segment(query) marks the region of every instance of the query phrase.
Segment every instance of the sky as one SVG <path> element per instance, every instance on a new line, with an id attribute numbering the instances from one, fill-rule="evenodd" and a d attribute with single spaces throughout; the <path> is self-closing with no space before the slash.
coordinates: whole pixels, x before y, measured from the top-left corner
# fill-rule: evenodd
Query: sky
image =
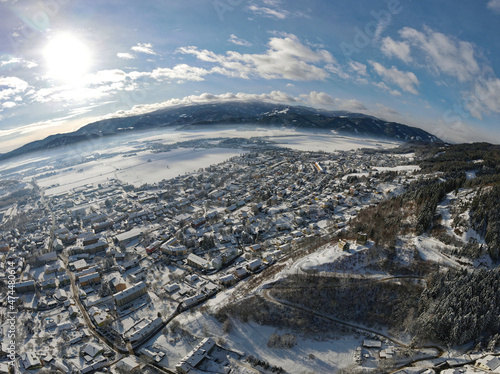
<path id="1" fill-rule="evenodd" d="M 86 124 L 100 119 L 138 114 L 176 105 L 234 100 L 256 100 L 364 113 L 424 129 L 446 141 L 455 142 L 487 141 L 500 144 L 500 0 L 308 0 L 137 0 L 0 0 L 0 153 L 7 152 L 29 142 L 52 134 L 73 131 Z"/>

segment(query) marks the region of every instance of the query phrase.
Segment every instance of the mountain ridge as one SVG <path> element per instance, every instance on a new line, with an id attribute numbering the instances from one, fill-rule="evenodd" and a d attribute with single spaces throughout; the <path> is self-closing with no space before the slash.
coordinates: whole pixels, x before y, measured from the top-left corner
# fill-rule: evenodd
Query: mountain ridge
<path id="1" fill-rule="evenodd" d="M 73 144 L 87 140 L 133 131 L 167 127 L 174 127 L 187 129 L 191 126 L 207 126 L 221 124 L 250 125 L 289 128 L 336 130 L 341 133 L 380 137 L 396 140 L 405 141 L 442 142 L 439 138 L 421 129 L 359 113 L 353 113 L 346 111 L 333 111 L 323 110 L 302 106 L 296 106 L 253 101 L 255 102 L 228 102 L 205 104 L 193 104 L 171 108 L 161 109 L 144 114 L 102 120 L 90 123 L 71 133 L 55 134 L 42 139 L 28 143 L 12 151 L 0 155 L 0 160 L 6 159 L 35 151 L 55 148 L 60 146 Z"/>

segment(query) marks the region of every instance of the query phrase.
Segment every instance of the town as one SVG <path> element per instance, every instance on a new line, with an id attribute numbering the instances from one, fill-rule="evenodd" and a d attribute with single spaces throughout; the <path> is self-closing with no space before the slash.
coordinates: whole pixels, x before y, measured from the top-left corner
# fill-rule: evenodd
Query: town
<path id="1" fill-rule="evenodd" d="M 367 150 L 327 152 L 306 152 L 266 147 L 182 176 L 136 187 L 116 179 L 97 184 L 88 184 L 63 193 L 49 194 L 33 180 L 28 197 L 3 212 L 0 250 L 3 254 L 1 275 L 6 288 L 9 274 L 15 274 L 15 304 L 5 297 L 2 303 L 17 311 L 17 367 L 23 372 L 43 367 L 61 371 L 85 373 L 108 371 L 110 367 L 128 372 L 138 368 L 183 373 L 199 368 L 207 360 L 217 361 L 220 371 L 227 365 L 244 357 L 244 352 L 226 350 L 216 336 L 203 338 L 184 358 L 176 359 L 157 343 L 151 344 L 159 335 L 174 336 L 175 317 L 189 311 L 222 292 L 231 292 L 235 285 L 249 280 L 290 254 L 334 238 L 360 210 L 401 192 L 414 177 L 413 155 Z M 8 371 L 8 363 L 0 363 L 0 373 Z M 6 307 L 1 319 L 8 327 Z M 348 242 L 339 242 L 339 247 L 348 250 Z M 5 343 L 1 348 L 4 355 L 10 354 Z M 361 235 L 359 243 L 366 244 L 366 235 Z"/>

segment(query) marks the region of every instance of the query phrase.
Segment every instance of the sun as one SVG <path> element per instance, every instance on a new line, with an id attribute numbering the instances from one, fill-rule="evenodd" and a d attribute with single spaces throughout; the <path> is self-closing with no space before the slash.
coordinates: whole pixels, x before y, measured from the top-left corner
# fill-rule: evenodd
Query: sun
<path id="1" fill-rule="evenodd" d="M 70 34 L 60 34 L 51 39 L 44 50 L 44 56 L 46 60 L 48 70 L 47 75 L 51 78 L 69 83 L 78 81 L 88 70 L 91 64 L 91 55 L 90 51 L 86 45 L 76 37 Z"/>

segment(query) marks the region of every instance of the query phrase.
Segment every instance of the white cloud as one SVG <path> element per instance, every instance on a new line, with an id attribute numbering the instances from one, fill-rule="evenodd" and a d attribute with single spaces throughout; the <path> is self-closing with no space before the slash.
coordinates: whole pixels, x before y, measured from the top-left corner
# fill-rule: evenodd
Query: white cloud
<path id="1" fill-rule="evenodd" d="M 6 109 L 12 108 L 16 106 L 17 105 L 16 103 L 11 101 L 7 101 L 7 102 L 2 103 L 2 107 Z"/>
<path id="2" fill-rule="evenodd" d="M 472 92 L 465 94 L 465 107 L 471 114 L 473 116 L 479 119 L 482 119 L 483 114 L 487 114 L 492 112 L 496 113 L 500 113 L 500 79 L 495 77 L 486 79 L 482 78 L 477 80 L 474 84 L 474 89 Z"/>
<path id="3" fill-rule="evenodd" d="M 381 49 L 384 54 L 389 57 L 396 57 L 407 63 L 412 61 L 410 54 L 410 48 L 409 44 L 403 41 L 401 42 L 394 41 L 391 37 L 387 37 L 382 40 L 382 44 Z"/>
<path id="4" fill-rule="evenodd" d="M 253 5 L 251 5 L 247 7 L 248 10 L 258 15 L 261 15 L 265 17 L 272 18 L 280 20 L 286 19 L 290 14 L 291 13 L 283 9 L 273 9 L 268 7 L 264 7 Z"/>
<path id="5" fill-rule="evenodd" d="M 366 65 L 356 61 L 350 61 L 349 64 L 349 69 L 354 72 L 362 76 L 367 76 L 367 67 Z"/>
<path id="6" fill-rule="evenodd" d="M 386 83 L 382 82 L 373 82 L 372 84 L 376 87 L 380 88 L 387 91 L 393 96 L 400 96 L 402 95 L 400 91 L 391 89 Z"/>
<path id="7" fill-rule="evenodd" d="M 151 77 L 157 80 L 171 80 L 192 81 L 203 81 L 205 75 L 210 74 L 210 71 L 202 68 L 190 66 L 186 64 L 180 64 L 172 68 L 157 68 L 152 72 Z"/>
<path id="8" fill-rule="evenodd" d="M 131 50 L 135 52 L 153 55 L 156 55 L 156 52 L 154 52 L 153 47 L 151 43 L 139 43 L 135 46 L 131 47 Z"/>
<path id="9" fill-rule="evenodd" d="M 85 84 L 90 85 L 96 85 L 113 82 L 120 82 L 126 80 L 127 74 L 123 71 L 119 69 L 113 69 L 109 70 L 102 70 L 95 73 L 87 75 L 84 80 Z"/>
<path id="10" fill-rule="evenodd" d="M 438 32 L 435 32 L 429 28 L 425 28 L 425 32 L 421 32 L 407 27 L 400 30 L 401 37 L 407 41 L 412 46 L 420 50 L 424 54 L 426 66 L 430 67 L 436 73 L 443 73 L 454 77 L 463 82 L 473 80 L 481 71 L 479 64 L 475 58 L 474 47 L 472 43 L 461 41 Z"/>
<path id="11" fill-rule="evenodd" d="M 488 9 L 492 10 L 492 11 L 500 13 L 500 0 L 490 0 L 487 4 Z"/>
<path id="12" fill-rule="evenodd" d="M 21 93 L 25 91 L 29 86 L 27 82 L 17 77 L 0 77 L 0 100 L 7 100 L 14 96 L 16 96 Z"/>
<path id="13" fill-rule="evenodd" d="M 252 46 L 252 43 L 248 42 L 249 41 L 237 37 L 236 35 L 232 34 L 231 34 L 229 39 L 227 40 L 236 45 L 237 45 L 249 47 Z"/>
<path id="14" fill-rule="evenodd" d="M 386 82 L 394 84 L 401 88 L 404 91 L 417 95 L 418 93 L 416 88 L 419 84 L 418 80 L 414 73 L 410 72 L 404 72 L 399 70 L 394 66 L 388 69 L 383 66 L 379 63 L 374 61 L 369 61 L 377 74 Z"/>
<path id="15" fill-rule="evenodd" d="M 335 98 L 323 92 L 313 91 L 306 95 L 300 95 L 309 105 L 316 107 L 320 107 L 330 109 L 344 110 L 354 112 L 366 111 L 367 107 L 361 102 L 357 100 L 353 99 L 345 99 Z"/>
<path id="16" fill-rule="evenodd" d="M 219 64 L 211 71 L 232 77 L 238 77 L 247 79 L 251 77 L 260 77 L 266 79 L 285 79 L 302 81 L 323 80 L 330 76 L 324 68 L 314 65 L 320 63 L 332 64 L 337 63 L 328 51 L 319 49 L 315 50 L 301 43 L 295 35 L 289 34 L 282 37 L 272 37 L 268 43 L 269 49 L 263 54 L 243 54 L 233 51 L 229 51 L 224 55 L 205 50 L 200 50 L 194 46 L 178 48 L 178 53 L 195 55 L 199 60 Z"/>
<path id="17" fill-rule="evenodd" d="M 117 57 L 121 58 L 122 59 L 133 59 L 136 57 L 130 53 L 126 52 L 123 53 L 119 52 L 118 54 L 117 52 Z"/>
<path id="18" fill-rule="evenodd" d="M 10 55 L 4 55 L 0 56 L 0 67 L 5 67 L 9 68 L 13 65 L 21 65 L 29 69 L 30 69 L 35 67 L 39 65 L 36 62 L 29 60 L 24 59 L 19 57 L 15 57 Z"/>

